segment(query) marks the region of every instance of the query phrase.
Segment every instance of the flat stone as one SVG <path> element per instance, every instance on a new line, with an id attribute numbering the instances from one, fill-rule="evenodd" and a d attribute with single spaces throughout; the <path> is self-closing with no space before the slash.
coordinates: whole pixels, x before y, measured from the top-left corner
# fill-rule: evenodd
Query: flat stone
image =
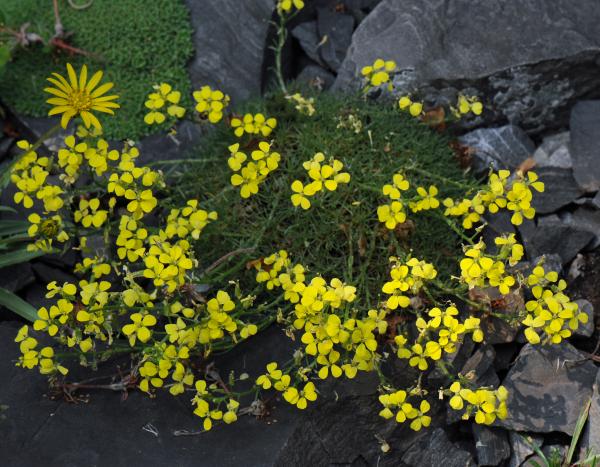
<path id="1" fill-rule="evenodd" d="M 595 192 L 600 190 L 600 100 L 578 102 L 572 109 L 570 122 L 571 140 L 570 148 L 573 161 L 574 176 L 583 191 L 588 192 Z"/>
<path id="2" fill-rule="evenodd" d="M 521 467 L 528 458 L 533 455 L 535 451 L 532 446 L 542 447 L 543 441 L 543 437 L 525 433 L 521 433 L 513 431 L 509 431 L 509 440 L 511 448 L 511 455 L 506 467 Z"/>
<path id="3" fill-rule="evenodd" d="M 533 196 L 532 205 L 536 210 L 536 214 L 549 214 L 557 211 L 561 208 L 575 201 L 583 193 L 575 180 L 572 169 L 559 168 L 548 166 L 535 168 L 535 172 L 539 175 L 539 180 L 545 183 L 545 189 L 542 193 L 534 192 Z"/>
<path id="4" fill-rule="evenodd" d="M 588 420 L 581 439 L 581 451 L 584 452 L 588 449 L 595 453 L 600 453 L 600 373 L 599 371 L 594 382 L 590 408 L 588 414 Z M 586 402 L 582 400 L 581 403 L 581 407 Z"/>
<path id="5" fill-rule="evenodd" d="M 535 149 L 533 141 L 518 127 L 514 125 L 506 125 L 506 126 L 494 128 L 483 128 L 467 133 L 459 138 L 459 143 L 471 149 L 473 158 L 473 167 L 476 173 L 485 173 L 491 168 L 495 170 L 506 169 L 514 170 L 526 159 L 530 157 Z"/>
<path id="6" fill-rule="evenodd" d="M 354 30 L 355 20 L 352 15 L 337 12 L 336 9 L 331 6 L 327 8 L 318 8 L 317 13 L 317 23 L 319 39 L 322 44 L 319 49 L 319 53 L 323 61 L 335 72 L 339 69 L 346 55 L 347 50 L 352 40 L 352 34 Z"/>
<path id="7" fill-rule="evenodd" d="M 163 134 L 156 134 L 148 136 L 139 141 L 137 146 L 140 152 L 140 156 L 137 160 L 140 165 L 156 162 L 173 160 L 193 156 L 193 151 L 201 141 L 202 137 L 200 126 L 190 121 L 186 120 L 176 125 L 176 133 L 167 135 Z M 160 165 L 155 166 L 160 168 Z"/>
<path id="8" fill-rule="evenodd" d="M 274 397 L 269 405 L 270 414 L 264 419 L 241 415 L 236 423 L 230 425 L 216 424 L 211 431 L 191 436 L 175 436 L 176 431 L 197 432 L 201 431 L 201 420 L 193 414 L 189 396 L 174 397 L 161 391 L 156 398 L 149 398 L 138 390 L 130 391 L 124 400 L 120 392 L 89 390 L 89 403 L 67 403 L 61 399 L 53 400 L 47 397 L 48 389 L 47 380 L 36 371 L 29 371 L 13 366 L 19 352 L 13 340 L 20 325 L 16 323 L 0 323 L 0 373 L 2 380 L 0 387 L 0 403 L 9 406 L 3 414 L 7 417 L 0 422 L 0 457 L 3 467 L 43 466 L 56 467 L 91 465 L 108 466 L 144 465 L 153 466 L 172 465 L 210 467 L 215 466 L 236 467 L 242 465 L 256 466 L 273 465 L 297 425 L 303 420 L 303 413 L 278 397 Z M 219 358 L 217 366 L 224 377 L 232 368 L 238 376 L 243 370 L 254 375 L 264 370 L 265 362 L 275 360 L 283 363 L 293 349 L 289 340 L 280 329 L 272 327 Z M 105 375 L 117 370 L 107 362 L 97 374 Z M 156 428 L 156 435 L 148 432 L 151 427 Z"/>
<path id="9" fill-rule="evenodd" d="M 595 234 L 581 227 L 564 223 L 556 216 L 548 216 L 539 218 L 537 227 L 532 221 L 523 223 L 519 228 L 527 254 L 531 257 L 552 253 L 560 255 L 563 264 L 570 262 L 578 253 L 586 248 L 595 237 Z"/>
<path id="10" fill-rule="evenodd" d="M 477 465 L 474 461 L 470 453 L 458 447 L 448 439 L 446 432 L 440 428 L 428 432 L 426 436 L 414 444 L 406 451 L 402 457 L 402 462 L 411 466 L 428 467 L 438 467 L 443 465 L 445 467 L 460 467 L 473 466 Z"/>
<path id="11" fill-rule="evenodd" d="M 323 66 L 325 65 L 319 53 L 319 46 L 320 40 L 317 25 L 317 20 L 310 21 L 301 23 L 292 29 L 291 32 L 292 36 L 298 40 L 302 49 L 308 56 L 313 61 Z"/>
<path id="12" fill-rule="evenodd" d="M 570 152 L 570 132 L 566 131 L 561 133 L 544 138 L 542 143 L 536 150 L 533 155 L 537 168 L 544 167 L 550 167 L 566 169 L 570 169 L 573 167 L 573 163 Z"/>
<path id="13" fill-rule="evenodd" d="M 591 302 L 585 299 L 578 299 L 574 301 L 579 305 L 579 310 L 584 312 L 587 315 L 588 319 L 587 323 L 583 324 L 579 323 L 579 327 L 574 333 L 575 336 L 586 337 L 591 337 L 595 329 L 594 308 Z"/>
<path id="14" fill-rule="evenodd" d="M 471 88 L 483 95 L 485 110 L 481 117 L 460 121 L 463 126 L 499 124 L 506 121 L 519 125 L 528 132 L 537 133 L 566 127 L 571 106 L 583 96 L 598 96 L 597 76 L 600 71 L 600 12 L 596 0 L 582 0 L 575 3 L 570 0 L 509 0 L 502 2 L 480 2 L 475 9 L 471 0 L 383 0 L 367 17 L 356 30 L 334 87 L 338 89 L 356 88 L 361 84 L 360 69 L 380 57 L 396 61 L 400 70 L 394 81 L 398 94 L 414 93 L 428 100 L 435 100 L 440 93 L 450 90 L 455 93 Z"/>
<path id="15" fill-rule="evenodd" d="M 568 225 L 570 225 L 575 228 L 584 230 L 591 233 L 594 237 L 592 242 L 585 249 L 592 250 L 600 246 L 600 210 L 583 206 L 581 206 L 574 211 L 565 213 L 561 216 L 561 220 Z"/>
<path id="16" fill-rule="evenodd" d="M 275 5 L 272 0 L 249 0 L 241 2 L 237 0 L 186 0 L 194 33 L 193 40 L 196 53 L 189 65 L 190 76 L 194 88 L 209 85 L 217 88 L 229 95 L 235 104 L 261 92 L 263 59 L 269 25 Z"/>
<path id="17" fill-rule="evenodd" d="M 510 457 L 511 451 L 507 432 L 501 428 L 489 427 L 473 423 L 472 428 L 476 444 L 477 458 L 479 466 L 496 466 L 506 459 Z"/>
<path id="18" fill-rule="evenodd" d="M 566 341 L 560 345 L 544 346 L 527 344 L 522 351 L 502 383 L 508 391 L 507 409 L 508 413 L 507 419 L 495 421 L 496 425 L 518 431 L 529 431 L 539 433 L 546 433 L 557 431 L 572 435 L 584 401 L 588 400 L 592 393 L 592 386 L 598 370 L 593 363 Z"/>
<path id="19" fill-rule="evenodd" d="M 335 79 L 334 75 L 322 67 L 315 64 L 309 64 L 304 67 L 296 79 L 299 82 L 306 83 L 310 86 L 318 90 L 325 90 L 331 87 Z"/>

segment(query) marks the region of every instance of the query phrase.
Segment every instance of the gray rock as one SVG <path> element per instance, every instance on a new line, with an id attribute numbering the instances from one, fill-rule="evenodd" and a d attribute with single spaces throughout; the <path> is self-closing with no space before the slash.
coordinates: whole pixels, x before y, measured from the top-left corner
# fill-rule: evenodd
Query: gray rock
<path id="1" fill-rule="evenodd" d="M 594 192 L 600 190 L 600 100 L 594 101 L 582 101 L 577 103 L 572 110 L 570 122 L 571 138 L 570 150 L 573 161 L 575 179 L 582 189 L 587 192 Z"/>
<path id="2" fill-rule="evenodd" d="M 563 265 L 570 262 L 579 252 L 586 248 L 595 237 L 595 234 L 581 227 L 564 223 L 556 216 L 547 216 L 539 218 L 537 227 L 532 221 L 524 222 L 519 228 L 520 233 L 526 250 L 529 257 L 534 257 L 545 254 L 556 253 L 561 257 Z"/>
<path id="3" fill-rule="evenodd" d="M 521 467 L 526 460 L 535 453 L 533 446 L 541 447 L 543 443 L 543 437 L 525 433 L 510 431 L 509 434 L 509 440 L 511 448 L 511 455 L 506 467 Z"/>
<path id="4" fill-rule="evenodd" d="M 483 375 L 491 368 L 495 358 L 495 353 L 494 348 L 490 345 L 483 345 L 469 358 L 461 370 L 460 373 L 470 380 L 476 385 L 481 385 L 482 381 L 481 380 Z"/>
<path id="5" fill-rule="evenodd" d="M 445 431 L 440 428 L 429 431 L 427 435 L 415 443 L 406 451 L 402 457 L 402 462 L 411 466 L 428 467 L 438 467 L 442 465 L 446 467 L 457 467 L 474 466 L 476 464 L 470 454 L 466 451 L 461 449 L 449 440 Z"/>
<path id="6" fill-rule="evenodd" d="M 533 155 L 537 167 L 550 167 L 566 169 L 571 169 L 573 164 L 570 152 L 570 133 L 567 131 L 544 138 L 542 143 L 536 150 Z"/>
<path id="7" fill-rule="evenodd" d="M 477 424 L 473 424 L 472 429 L 476 444 L 475 445 L 477 452 L 478 466 L 496 466 L 506 459 L 510 457 L 511 452 L 507 432 L 503 429 L 485 426 Z"/>
<path id="8" fill-rule="evenodd" d="M 597 370 L 594 364 L 566 341 L 560 345 L 540 346 L 525 345 L 519 356 L 503 382 L 509 393 L 507 403 L 508 415 L 505 420 L 498 420 L 496 424 L 512 430 L 542 433 L 557 431 L 572 435 L 584 401 L 588 400 L 592 393 L 592 386 L 597 374 Z"/>
<path id="9" fill-rule="evenodd" d="M 546 166 L 534 169 L 540 179 L 545 185 L 545 191 L 540 193 L 534 192 L 532 204 L 538 214 L 550 214 L 575 201 L 578 197 L 582 195 L 582 192 L 574 178 L 573 171 L 569 169 Z"/>
<path id="10" fill-rule="evenodd" d="M 592 209 L 582 206 L 571 212 L 566 212 L 560 216 L 562 221 L 563 222 L 576 228 L 582 229 L 591 233 L 594 237 L 593 241 L 585 248 L 588 250 L 592 250 L 600 246 L 600 211 L 592 208 Z"/>
<path id="11" fill-rule="evenodd" d="M 517 124 L 529 132 L 537 133 L 547 129 L 565 127 L 571 106 L 580 96 L 599 95 L 597 77 L 600 70 L 600 12 L 596 0 L 580 0 L 576 5 L 570 0 L 506 0 L 495 2 L 464 0 L 383 0 L 357 28 L 335 85 L 339 90 L 357 87 L 360 82 L 360 69 L 380 57 L 397 61 L 400 72 L 394 81 L 399 93 L 416 92 L 427 99 L 449 89 L 457 91 L 472 87 L 484 93 L 485 112 L 482 118 L 464 121 L 464 125 L 481 123 L 494 124 L 505 121 Z"/>
<path id="12" fill-rule="evenodd" d="M 196 53 L 189 65 L 191 81 L 195 88 L 205 85 L 215 86 L 231 96 L 233 102 L 239 102 L 261 92 L 263 55 L 266 45 L 267 34 L 275 3 L 271 0 L 250 0 L 242 2 L 238 0 L 186 0 L 194 30 L 193 39 Z"/>
<path id="13" fill-rule="evenodd" d="M 459 143 L 472 149 L 473 161 L 473 165 L 475 172 L 480 173 L 486 172 L 491 168 L 495 170 L 502 169 L 515 169 L 526 159 L 531 156 L 535 148 L 533 141 L 518 127 L 513 125 L 506 125 L 506 126 L 495 128 L 484 128 L 472 131 L 460 137 Z"/>
<path id="14" fill-rule="evenodd" d="M 11 292 L 17 292 L 33 282 L 34 279 L 30 263 L 26 262 L 24 263 L 16 264 L 9 267 L 0 269 L 0 286 Z"/>
<path id="15" fill-rule="evenodd" d="M 304 22 L 293 28 L 291 31 L 292 36 L 296 38 L 299 42 L 301 47 L 311 60 L 312 60 L 323 66 L 325 65 L 319 53 L 319 44 L 320 40 L 317 27 L 317 20 Z"/>
<path id="16" fill-rule="evenodd" d="M 340 67 L 346 55 L 347 50 L 351 42 L 354 29 L 355 21 L 354 17 L 350 15 L 336 12 L 332 7 L 327 8 L 319 8 L 317 12 L 317 24 L 319 37 L 322 42 L 319 52 L 322 59 L 333 71 L 337 71 Z"/>
<path id="17" fill-rule="evenodd" d="M 588 420 L 581 439 L 581 451 L 591 450 L 595 454 L 600 454 L 600 373 L 599 371 L 594 382 L 590 408 L 588 414 Z M 582 400 L 581 403 L 582 407 L 588 401 Z"/>
<path id="18" fill-rule="evenodd" d="M 319 90 L 324 90 L 330 88 L 333 83 L 335 78 L 334 75 L 319 65 L 314 64 L 310 64 L 304 67 L 296 79 L 297 81 L 306 83 Z"/>
<path id="19" fill-rule="evenodd" d="M 583 324 L 580 323 L 578 328 L 574 333 L 575 336 L 586 337 L 591 337 L 595 329 L 594 314 L 594 308 L 591 302 L 585 299 L 579 299 L 574 301 L 579 305 L 579 310 L 584 312 L 588 317 L 587 323 Z"/>
<path id="20" fill-rule="evenodd" d="M 68 403 L 62 397 L 52 398 L 45 396 L 49 392 L 47 378 L 37 372 L 15 367 L 14 363 L 19 353 L 18 345 L 13 341 L 20 324 L 1 322 L 0 327 L 0 371 L 3 383 L 0 387 L 0 403 L 7 405 L 6 420 L 0 421 L 2 440 L 0 444 L 0 456 L 2 467 L 40 466 L 55 467 L 98 465 L 117 466 L 136 465 L 221 466 L 225 467 L 274 465 L 276 458 L 298 424 L 302 422 L 304 414 L 286 402 L 272 397 L 268 417 L 263 419 L 247 415 L 241 417 L 232 425 L 215 425 L 211 431 L 193 436 L 174 436 L 175 431 L 199 432 L 202 428 L 200 419 L 193 415 L 189 397 L 185 395 L 176 398 L 163 391 L 154 399 L 134 389 L 123 398 L 123 393 L 111 391 L 87 391 L 79 395 L 89 395 L 85 403 Z M 289 340 L 278 328 L 272 327 L 216 361 L 225 380 L 230 369 L 255 375 L 264 370 L 265 361 L 285 361 L 290 351 Z M 86 372 L 87 376 L 118 374 L 117 363 L 121 364 L 121 371 L 131 367 L 127 358 L 119 362 L 105 362 L 97 374 Z M 77 379 L 75 362 L 71 359 L 64 362 L 70 369 L 69 382 L 86 379 L 86 375 Z M 157 429 L 157 435 L 153 435 L 143 429 L 150 423 Z"/>
<path id="21" fill-rule="evenodd" d="M 145 164 L 176 159 L 184 157 L 194 149 L 200 143 L 202 136 L 200 126 L 190 121 L 186 120 L 176 125 L 176 134 L 172 135 L 157 134 L 148 136 L 139 141 L 138 146 L 140 153 L 138 160 L 140 164 Z M 160 165 L 154 167 L 160 168 Z"/>

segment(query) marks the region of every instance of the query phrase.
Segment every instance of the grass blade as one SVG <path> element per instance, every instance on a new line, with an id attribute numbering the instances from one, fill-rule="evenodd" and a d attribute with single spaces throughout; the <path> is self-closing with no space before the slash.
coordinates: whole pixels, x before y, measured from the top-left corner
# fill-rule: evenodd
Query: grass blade
<path id="1" fill-rule="evenodd" d="M 10 252 L 0 255 L 0 269 L 11 265 L 22 263 L 46 254 L 45 252 L 41 251 L 29 251 L 22 249 Z"/>
<path id="2" fill-rule="evenodd" d="M 566 464 L 570 465 L 577 445 L 588 416 L 588 414 L 591 404 L 591 398 L 585 405 L 577 420 L 573 436 L 569 448 L 566 459 Z"/>
<path id="3" fill-rule="evenodd" d="M 0 287 L 0 304 L 25 319 L 31 322 L 35 321 L 37 318 L 37 310 L 33 306 L 5 288 Z"/>

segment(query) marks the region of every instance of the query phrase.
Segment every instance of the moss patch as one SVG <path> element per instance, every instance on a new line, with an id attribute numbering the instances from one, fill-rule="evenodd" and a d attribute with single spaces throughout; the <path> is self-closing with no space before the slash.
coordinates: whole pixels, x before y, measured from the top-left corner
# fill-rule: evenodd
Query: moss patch
<path id="1" fill-rule="evenodd" d="M 101 69 L 105 71 L 105 79 L 115 83 L 115 90 L 120 96 L 121 109 L 117 113 L 115 118 L 106 118 L 102 120 L 106 136 L 113 139 L 135 138 L 156 130 L 143 123 L 145 97 L 150 92 L 152 84 L 162 81 L 170 82 L 188 100 L 191 86 L 185 65 L 193 53 L 192 32 L 187 10 L 181 0 L 95 0 L 89 8 L 82 10 L 72 9 L 65 0 L 60 0 L 59 4 L 61 19 L 66 31 L 73 32 L 72 45 L 94 54 L 95 57 L 69 56 L 63 51 L 50 51 L 38 46 L 19 51 L 13 61 L 8 64 L 0 82 L 0 97 L 18 113 L 33 116 L 43 116 L 47 114 L 46 94 L 42 91 L 46 84 L 45 79 L 53 70 L 65 74 L 65 63 L 69 61 L 78 67 L 85 62 L 92 70 Z M 23 23 L 30 22 L 29 31 L 36 32 L 45 38 L 52 37 L 54 26 L 52 3 L 46 0 L 3 0 L 0 6 L 6 17 L 8 26 L 19 28 Z"/>
<path id="2" fill-rule="evenodd" d="M 438 211 L 409 214 L 415 228 L 407 235 L 389 232 L 377 219 L 376 207 L 386 202 L 380 191 L 396 172 L 404 172 L 411 182 L 411 191 L 417 186 L 435 184 L 440 190 L 440 198 L 462 196 L 478 183 L 463 174 L 445 138 L 390 106 L 365 102 L 361 99 L 324 94 L 316 99 L 317 114 L 312 118 L 300 115 L 280 96 L 269 97 L 261 103 L 249 104 L 246 110 L 261 111 L 278 118 L 278 126 L 272 135 L 276 149 L 282 156 L 280 168 L 269 175 L 256 196 L 243 200 L 229 182 L 231 173 L 226 161 L 229 155 L 228 145 L 236 141 L 227 125 L 219 126 L 195 155 L 201 161 L 176 167 L 166 166 L 176 188 L 169 201 L 175 206 L 193 198 L 201 199 L 204 206 L 219 211 L 219 221 L 206 230 L 197 249 L 201 260 L 209 263 L 234 250 L 254 247 L 255 251 L 245 259 L 267 255 L 280 249 L 287 249 L 292 257 L 328 279 L 334 275 L 358 286 L 360 297 L 372 306 L 379 297 L 380 287 L 388 273 L 388 257 L 413 251 L 413 255 L 434 263 L 444 277 L 457 273 L 456 257 L 461 254 L 459 237 L 450 229 Z M 321 193 L 311 199 L 313 205 L 307 212 L 292 206 L 290 199 L 292 180 L 308 178 L 301 164 L 320 151 L 341 160 L 352 177 L 350 184 L 341 186 L 336 192 Z M 338 128 L 338 116 L 352 113 L 362 121 L 364 128 L 358 133 L 346 128 Z M 244 262 L 238 262 L 237 268 L 243 269 Z M 244 149 L 248 153 L 255 141 Z"/>

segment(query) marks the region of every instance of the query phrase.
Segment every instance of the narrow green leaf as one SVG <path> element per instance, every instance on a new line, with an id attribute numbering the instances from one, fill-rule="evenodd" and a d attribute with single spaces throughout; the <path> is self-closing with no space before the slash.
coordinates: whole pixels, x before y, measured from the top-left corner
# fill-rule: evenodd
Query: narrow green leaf
<path id="1" fill-rule="evenodd" d="M 591 405 L 591 399 L 587 401 L 587 402 L 581 412 L 576 423 L 573 436 L 570 444 L 566 459 L 566 463 L 570 465 L 577 445 L 588 416 L 589 409 Z"/>
<path id="2" fill-rule="evenodd" d="M 29 251 L 22 249 L 11 252 L 0 254 L 0 269 L 11 265 L 22 263 L 46 254 L 45 252 L 39 251 Z"/>
<path id="3" fill-rule="evenodd" d="M 17 213 L 17 211 L 13 208 L 9 206 L 0 205 L 0 212 L 6 212 Z"/>
<path id="4" fill-rule="evenodd" d="M 35 321 L 37 318 L 37 310 L 33 306 L 5 288 L 0 287 L 0 304 L 27 320 L 31 322 Z"/>
<path id="5" fill-rule="evenodd" d="M 0 237 L 6 236 L 23 233 L 26 233 L 28 228 L 30 224 L 28 222 L 15 220 L 0 220 Z"/>

